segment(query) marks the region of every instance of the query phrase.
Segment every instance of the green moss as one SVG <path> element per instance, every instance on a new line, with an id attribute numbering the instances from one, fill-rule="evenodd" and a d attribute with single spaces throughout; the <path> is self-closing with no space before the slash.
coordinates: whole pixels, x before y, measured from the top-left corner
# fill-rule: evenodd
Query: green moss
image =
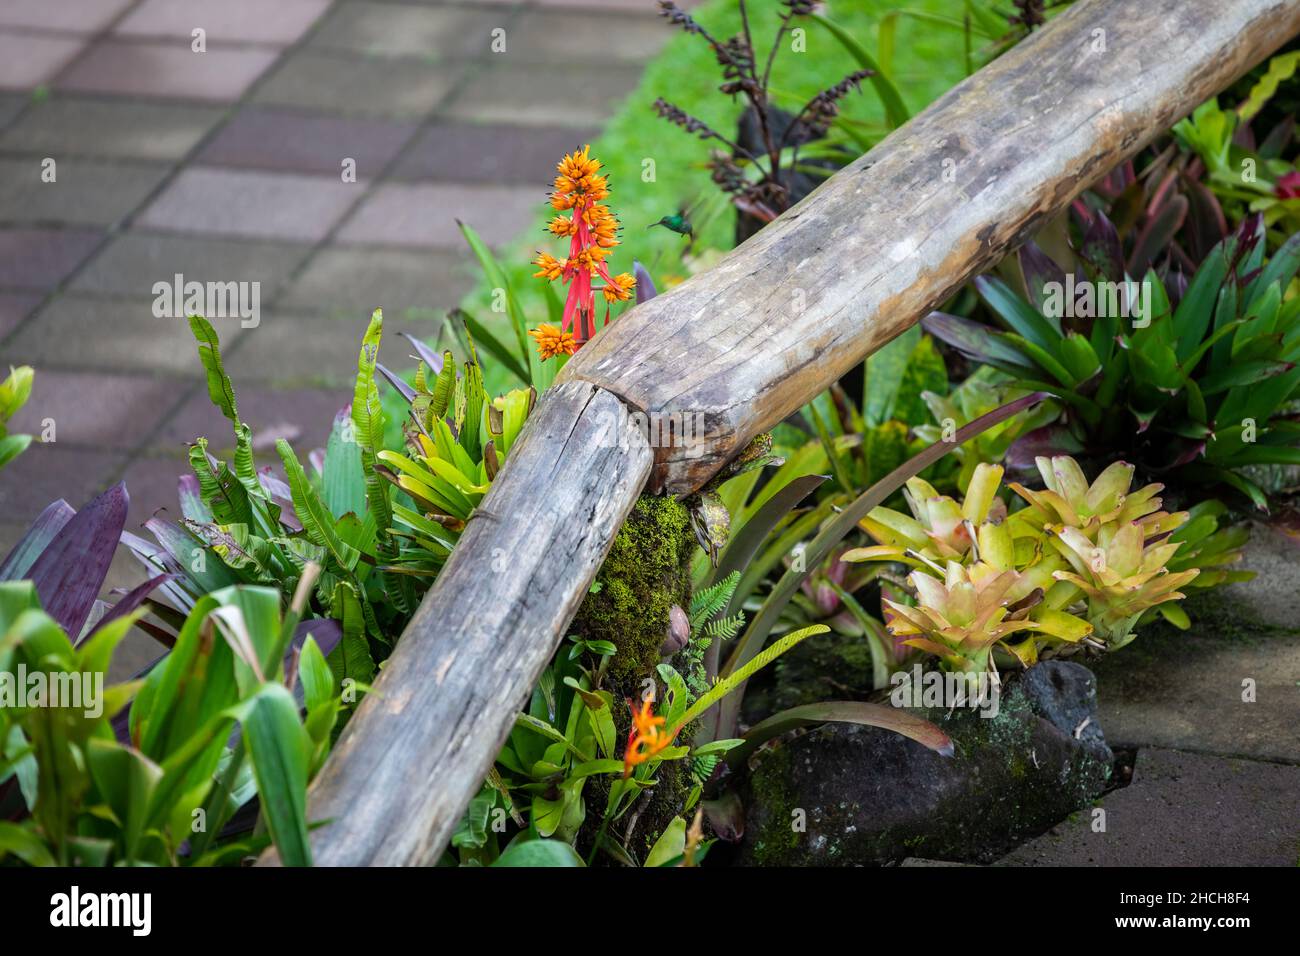
<path id="1" fill-rule="evenodd" d="M 607 674 L 618 693 L 631 696 L 639 680 L 652 674 L 660 659 L 659 651 L 668 630 L 670 609 L 675 604 L 687 609 L 690 602 L 689 563 L 695 544 L 686 508 L 672 497 L 641 496 L 617 536 L 609 554 L 596 579 L 599 589 L 588 595 L 576 616 L 573 629 L 588 639 L 609 641 L 618 647 Z"/>

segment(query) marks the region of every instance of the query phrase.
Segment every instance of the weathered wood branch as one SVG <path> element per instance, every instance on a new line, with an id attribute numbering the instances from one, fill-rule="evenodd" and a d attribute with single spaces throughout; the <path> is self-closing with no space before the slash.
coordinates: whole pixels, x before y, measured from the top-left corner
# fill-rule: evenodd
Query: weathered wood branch
<path id="1" fill-rule="evenodd" d="M 1009 251 L 1086 187 L 1300 31 L 1300 3 L 1288 0 L 1093 0 L 1076 4 L 1039 32 L 955 88 L 712 268 L 625 315 L 576 356 L 563 374 L 602 386 L 649 416 L 700 416 L 706 426 L 699 442 L 657 448 L 652 488 L 680 494 L 695 489 L 756 434 L 776 424 Z"/>
<path id="2" fill-rule="evenodd" d="M 485 775 L 644 483 L 679 494 L 697 488 L 753 436 L 788 415 L 1015 245 L 1096 179 L 1300 31 L 1300 1 L 1281 0 L 1086 0 L 951 92 L 730 255 L 714 269 L 631 311 L 582 350 L 543 399 L 501 474 L 312 789 L 310 819 L 333 821 L 312 834 L 316 860 L 325 865 L 432 863 Z M 700 441 L 650 449 L 637 442 L 623 448 L 628 409 L 653 416 L 702 415 L 707 427 Z"/>

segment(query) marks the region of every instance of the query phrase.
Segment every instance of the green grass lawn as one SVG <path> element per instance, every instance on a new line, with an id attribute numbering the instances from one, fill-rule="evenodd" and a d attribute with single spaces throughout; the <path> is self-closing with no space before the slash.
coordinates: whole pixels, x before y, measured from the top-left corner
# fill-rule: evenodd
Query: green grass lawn
<path id="1" fill-rule="evenodd" d="M 622 242 L 609 263 L 613 272 L 631 271 L 634 258 L 647 267 L 660 288 L 690 273 L 682 258 L 685 239 L 663 228 L 646 228 L 665 215 L 717 194 L 704 163 L 717 141 L 703 141 L 656 117 L 651 106 L 660 95 L 731 138 L 744 103 L 743 96 L 733 100 L 717 91 L 721 78 L 712 50 L 702 37 L 687 35 L 664 20 L 663 29 L 674 36 L 592 145 L 592 153 L 605 163 L 611 183 L 610 205 L 623 223 Z M 823 5 L 822 12 L 848 30 L 894 82 L 913 115 L 967 75 L 967 62 L 981 63 L 980 51 L 997 25 L 988 0 L 976 1 L 985 32 L 973 34 L 969 56 L 960 0 L 841 0 Z M 804 20 L 806 51 L 791 52 L 788 37 L 773 70 L 772 88 L 779 106 L 795 112 L 812 96 L 859 67 L 840 43 L 817 23 Z M 532 278 L 529 262 L 539 247 L 561 256 L 563 243 L 543 235 L 542 228 L 553 212 L 539 203 L 535 228 L 500 254 L 515 295 L 525 307 L 531 327 L 547 319 L 541 279 Z M 696 256 L 708 249 L 730 249 L 735 217 L 729 205 L 712 202 L 716 215 L 693 215 L 697 229 Z M 883 106 L 869 82 L 842 102 L 842 115 L 881 136 L 885 131 Z M 691 13 L 713 36 L 722 41 L 740 31 L 736 0 L 716 0 Z M 782 7 L 774 0 L 750 0 L 749 11 L 760 63 L 765 60 Z M 488 285 L 482 281 L 462 306 L 500 333 L 501 341 L 514 342 L 505 315 L 492 314 Z M 518 383 L 495 362 L 487 361 L 487 381 L 493 393 Z M 654 162 L 654 182 L 642 181 L 647 159 Z"/>

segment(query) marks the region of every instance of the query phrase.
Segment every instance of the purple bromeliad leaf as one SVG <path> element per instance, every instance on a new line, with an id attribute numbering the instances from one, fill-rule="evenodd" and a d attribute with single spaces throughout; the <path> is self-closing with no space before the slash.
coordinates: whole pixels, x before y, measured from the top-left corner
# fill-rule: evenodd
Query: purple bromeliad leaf
<path id="1" fill-rule="evenodd" d="M 127 518 L 129 497 L 124 483 L 118 483 L 82 508 L 54 537 L 32 565 L 27 576 L 32 580 L 45 611 L 62 626 L 72 640 L 78 639 L 106 577 Z"/>
<path id="2" fill-rule="evenodd" d="M 151 592 L 164 583 L 173 579 L 175 575 L 163 573 L 146 581 L 122 597 L 95 625 L 87 634 L 87 638 L 95 633 L 107 624 L 132 612 L 144 602 Z"/>
<path id="3" fill-rule="evenodd" d="M 63 498 L 48 505 L 41 514 L 13 548 L 0 566 L 0 581 L 22 580 L 32 565 L 53 539 L 77 513 Z"/>

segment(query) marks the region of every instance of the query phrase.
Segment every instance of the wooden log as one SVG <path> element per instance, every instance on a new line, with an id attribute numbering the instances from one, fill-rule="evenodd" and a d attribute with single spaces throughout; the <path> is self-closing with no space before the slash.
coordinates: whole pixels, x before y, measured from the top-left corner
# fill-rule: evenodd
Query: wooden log
<path id="1" fill-rule="evenodd" d="M 644 483 L 679 494 L 696 489 L 753 436 L 785 417 L 1012 247 L 1089 184 L 1300 30 L 1300 2 L 1286 0 L 1085 0 L 998 61 L 964 82 L 725 259 L 718 267 L 629 312 L 580 352 L 541 402 L 507 464 L 399 643 L 370 696 L 354 716 L 310 794 L 310 819 L 332 821 L 311 836 L 316 860 L 325 865 L 434 863 L 480 783 Z M 622 446 L 628 407 L 656 421 L 705 418 L 704 438 L 686 434 L 670 447 Z"/>
<path id="2" fill-rule="evenodd" d="M 756 434 L 773 426 L 1000 258 L 1101 176 L 1300 31 L 1300 4 L 1292 0 L 1093 0 L 1076 4 L 1004 56 L 963 82 L 709 270 L 623 316 L 574 357 L 563 376 L 599 384 L 651 417 L 704 422 L 702 438 L 657 447 L 652 488 L 679 494 L 695 490 Z"/>
<path id="3" fill-rule="evenodd" d="M 312 833 L 313 853 L 317 865 L 398 865 L 435 863 L 470 798 L 477 792 L 510 728 L 648 477 L 652 458 L 639 433 L 626 428 L 627 411 L 612 395 L 581 382 L 552 387 L 534 412 L 507 461 L 368 696 L 353 716 L 311 791 L 310 819 L 334 821 Z M 277 862 L 273 852 L 263 862 Z"/>

